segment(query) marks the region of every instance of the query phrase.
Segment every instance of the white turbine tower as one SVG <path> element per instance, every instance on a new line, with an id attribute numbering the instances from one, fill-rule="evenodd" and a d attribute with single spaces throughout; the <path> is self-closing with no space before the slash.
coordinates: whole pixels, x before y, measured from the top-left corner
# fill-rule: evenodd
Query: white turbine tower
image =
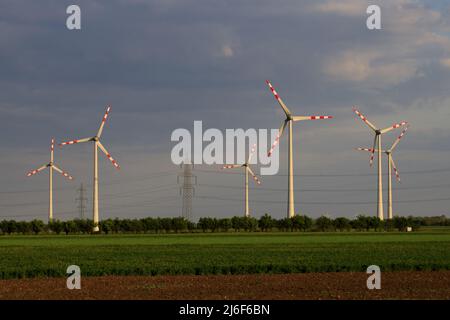
<path id="1" fill-rule="evenodd" d="M 399 137 L 396 139 L 390 149 L 381 151 L 387 155 L 388 167 L 388 219 L 393 219 L 392 192 L 392 169 L 393 169 L 397 179 L 400 183 L 400 176 L 397 168 L 393 159 L 392 154 L 394 150 L 398 144 L 405 134 L 408 128 L 408 125 L 401 133 Z M 359 151 L 373 152 L 373 150 L 368 148 L 357 148 L 358 152 Z M 375 151 L 379 151 L 376 148 Z"/>
<path id="2" fill-rule="evenodd" d="M 382 182 L 382 171 L 381 156 L 382 148 L 381 139 L 381 135 L 390 131 L 394 129 L 398 128 L 407 124 L 404 120 L 403 122 L 397 123 L 387 128 L 383 129 L 379 129 L 376 127 L 363 115 L 355 108 L 353 108 L 353 111 L 374 131 L 375 135 L 373 147 L 371 148 L 370 165 L 371 167 L 373 164 L 374 154 L 377 149 L 378 156 L 378 187 L 377 215 L 380 220 L 384 219 L 383 205 Z"/>
<path id="3" fill-rule="evenodd" d="M 98 224 L 99 220 L 98 199 L 98 147 L 104 153 L 114 166 L 115 168 L 120 169 L 120 167 L 118 164 L 102 144 L 100 141 L 100 138 L 102 134 L 103 128 L 108 116 L 112 106 L 108 106 L 96 136 L 77 140 L 73 140 L 61 143 L 60 142 L 60 146 L 69 145 L 86 142 L 94 142 L 94 160 L 93 195 L 93 217 L 94 227 L 93 231 L 98 233 L 99 229 Z"/>
<path id="4" fill-rule="evenodd" d="M 66 172 L 62 170 L 57 166 L 54 163 L 54 145 L 55 141 L 53 137 L 51 140 L 50 157 L 50 161 L 49 163 L 44 165 L 37 169 L 31 171 L 27 173 L 28 177 L 32 176 L 43 170 L 47 168 L 49 168 L 49 203 L 48 220 L 50 223 L 53 219 L 53 169 L 62 174 L 62 175 L 70 180 L 73 180 L 73 177 Z"/>
<path id="5" fill-rule="evenodd" d="M 245 213 L 244 211 L 245 217 L 249 217 L 250 215 L 249 209 L 248 194 L 249 196 L 248 189 L 248 174 L 250 173 L 257 184 L 260 185 L 261 183 L 257 176 L 253 172 L 250 167 L 250 161 L 256 149 L 256 143 L 252 148 L 247 161 L 244 164 L 240 165 L 232 164 L 234 165 L 227 165 L 223 166 L 223 169 L 240 168 L 244 168 L 245 174 Z"/>
<path id="6" fill-rule="evenodd" d="M 290 111 L 283 102 L 274 88 L 267 79 L 266 82 L 273 94 L 285 113 L 286 117 L 280 128 L 279 132 L 268 154 L 270 157 L 275 147 L 278 143 L 280 138 L 282 135 L 286 125 L 289 125 L 288 148 L 288 196 L 287 217 L 290 218 L 295 215 L 294 206 L 294 196 L 293 173 L 293 138 L 292 134 L 293 128 L 293 122 L 307 120 L 315 120 L 330 119 L 334 117 L 330 116 L 293 116 Z"/>

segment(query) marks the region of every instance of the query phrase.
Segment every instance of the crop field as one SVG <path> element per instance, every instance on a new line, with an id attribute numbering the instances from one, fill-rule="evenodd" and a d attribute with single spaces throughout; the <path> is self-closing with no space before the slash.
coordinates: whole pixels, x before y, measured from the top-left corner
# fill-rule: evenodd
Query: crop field
<path id="1" fill-rule="evenodd" d="M 284 273 L 363 271 L 371 264 L 379 265 L 383 271 L 416 270 L 450 270 L 450 233 L 448 229 L 436 229 L 413 233 L 250 233 L 194 234 L 69 236 L 0 236 L 0 278 L 5 279 L 40 277 L 65 277 L 67 266 L 74 264 L 80 266 L 83 276 L 125 275 L 181 275 Z"/>

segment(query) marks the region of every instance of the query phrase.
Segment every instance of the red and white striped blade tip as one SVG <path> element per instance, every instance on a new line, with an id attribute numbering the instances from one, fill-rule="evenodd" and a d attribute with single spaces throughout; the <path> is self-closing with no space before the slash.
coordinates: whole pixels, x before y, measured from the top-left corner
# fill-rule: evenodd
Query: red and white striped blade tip
<path id="1" fill-rule="evenodd" d="M 102 121 L 105 122 L 109 114 L 111 107 L 112 106 L 108 106 L 105 113 Z"/>
<path id="2" fill-rule="evenodd" d="M 313 120 L 327 119 L 331 119 L 334 117 L 332 116 L 310 116 L 310 119 Z"/>
<path id="3" fill-rule="evenodd" d="M 392 126 L 393 129 L 398 128 L 407 124 L 409 123 L 405 121 L 402 122 L 398 123 L 397 123 Z"/>
<path id="4" fill-rule="evenodd" d="M 68 141 L 60 143 L 59 146 L 70 145 L 78 143 L 78 140 L 70 140 L 72 141 Z"/>

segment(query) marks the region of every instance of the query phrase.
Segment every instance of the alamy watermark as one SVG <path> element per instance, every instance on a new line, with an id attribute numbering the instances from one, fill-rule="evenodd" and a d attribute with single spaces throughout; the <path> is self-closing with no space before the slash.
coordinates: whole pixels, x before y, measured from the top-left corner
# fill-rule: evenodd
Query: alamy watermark
<path id="1" fill-rule="evenodd" d="M 75 265 L 71 265 L 67 268 L 66 273 L 69 274 L 69 275 L 66 281 L 66 285 L 69 290 L 77 289 L 77 290 L 81 289 L 81 271 L 79 266 Z"/>
<path id="2" fill-rule="evenodd" d="M 371 274 L 368 278 L 366 283 L 369 290 L 377 289 L 381 289 L 381 271 L 379 266 L 375 265 L 372 265 L 367 268 L 367 274 Z"/>
<path id="3" fill-rule="evenodd" d="M 179 142 L 172 148 L 171 159 L 174 164 L 179 165 L 183 163 L 217 165 L 230 164 L 242 164 L 246 162 L 250 146 L 257 145 L 257 152 L 251 159 L 250 164 L 260 164 L 260 175 L 274 175 L 278 173 L 279 167 L 279 153 L 277 147 L 269 157 L 268 153 L 270 146 L 277 136 L 279 131 L 278 129 L 270 129 L 270 136 L 268 129 L 257 129 L 251 128 L 246 130 L 242 129 L 225 129 L 225 133 L 218 129 L 210 128 L 203 132 L 203 121 L 194 121 L 193 134 L 187 129 L 180 128 L 173 131 L 171 137 L 171 142 Z"/>
<path id="4" fill-rule="evenodd" d="M 71 5 L 67 7 L 66 12 L 69 15 L 66 20 L 66 26 L 68 30 L 81 30 L 81 8 L 77 5 Z"/>

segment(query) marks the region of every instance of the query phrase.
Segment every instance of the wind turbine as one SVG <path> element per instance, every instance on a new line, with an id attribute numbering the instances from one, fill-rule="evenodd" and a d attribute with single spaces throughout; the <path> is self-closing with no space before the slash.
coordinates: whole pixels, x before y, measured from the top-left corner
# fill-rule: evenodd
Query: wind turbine
<path id="1" fill-rule="evenodd" d="M 250 161 L 256 149 L 256 143 L 252 148 L 247 161 L 244 164 L 240 165 L 232 164 L 234 165 L 227 165 L 223 166 L 223 169 L 240 168 L 244 168 L 245 174 L 245 213 L 244 211 L 245 217 L 249 217 L 250 215 L 249 211 L 248 192 L 248 174 L 250 173 L 257 184 L 260 186 L 261 182 L 251 169 L 250 166 Z"/>
<path id="2" fill-rule="evenodd" d="M 403 126 L 408 123 L 404 121 L 399 123 L 396 123 L 391 126 L 384 129 L 379 129 L 373 125 L 370 121 L 355 108 L 353 108 L 353 111 L 374 131 L 375 135 L 373 147 L 370 150 L 371 155 L 370 158 L 370 166 L 373 166 L 374 154 L 376 150 L 378 154 L 378 192 L 377 215 L 380 220 L 384 219 L 383 205 L 382 182 L 382 175 L 381 156 L 382 148 L 381 139 L 381 135 L 388 132 L 392 130 Z"/>
<path id="3" fill-rule="evenodd" d="M 408 129 L 408 125 L 401 133 L 397 139 L 394 142 L 390 149 L 381 151 L 387 155 L 388 167 L 388 219 L 393 219 L 392 192 L 392 168 L 396 176 L 398 182 L 401 182 L 399 173 L 392 156 L 394 150 L 398 144 L 405 134 Z M 372 149 L 364 148 L 357 148 L 358 151 L 374 152 Z M 376 148 L 375 151 L 379 151 Z"/>
<path id="4" fill-rule="evenodd" d="M 94 137 L 86 138 L 77 140 L 73 140 L 65 142 L 60 143 L 60 146 L 69 145 L 86 142 L 94 142 L 94 167 L 93 190 L 93 217 L 94 227 L 93 231 L 98 233 L 99 229 L 98 224 L 99 220 L 98 199 L 98 147 L 104 153 L 111 162 L 115 168 L 120 169 L 120 167 L 116 161 L 105 148 L 100 141 L 100 138 L 102 134 L 104 125 L 108 117 L 109 113 L 111 109 L 111 106 L 107 106 L 107 108 L 102 120 L 101 124 L 97 133 Z"/>
<path id="5" fill-rule="evenodd" d="M 266 84 L 267 84 L 286 115 L 286 118 L 283 122 L 281 126 L 278 134 L 267 156 L 271 156 L 275 147 L 279 142 L 279 140 L 283 133 L 287 124 L 289 126 L 288 147 L 288 196 L 287 217 L 290 218 L 295 215 L 294 206 L 294 196 L 293 173 L 293 144 L 292 140 L 293 122 L 307 120 L 315 120 L 330 119 L 334 117 L 330 116 L 293 116 L 289 109 L 286 106 L 270 82 L 266 79 Z"/>
<path id="6" fill-rule="evenodd" d="M 54 145 L 55 141 L 53 137 L 51 140 L 50 157 L 50 162 L 38 168 L 27 173 L 27 176 L 30 177 L 34 175 L 47 168 L 49 168 L 49 205 L 48 220 L 50 223 L 53 219 L 53 170 L 55 170 L 60 173 L 65 177 L 70 180 L 73 180 L 73 177 L 66 172 L 62 170 L 57 166 L 54 163 Z"/>

